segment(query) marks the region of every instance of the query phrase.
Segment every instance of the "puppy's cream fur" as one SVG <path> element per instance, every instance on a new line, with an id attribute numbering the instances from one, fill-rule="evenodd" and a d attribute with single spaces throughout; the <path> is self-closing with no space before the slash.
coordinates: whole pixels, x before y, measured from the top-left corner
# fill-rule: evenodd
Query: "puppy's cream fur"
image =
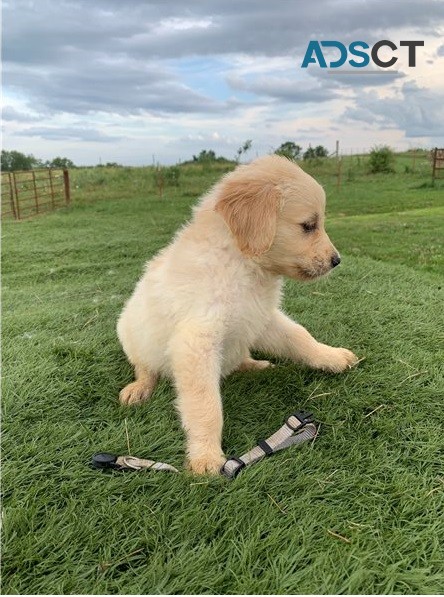
<path id="1" fill-rule="evenodd" d="M 117 327 L 119 339 L 128 358 L 135 368 L 136 380 L 121 391 L 120 399 L 123 404 L 133 404 L 149 398 L 159 375 L 172 376 L 177 390 L 177 405 L 187 437 L 189 466 L 195 473 L 217 472 L 224 461 L 221 444 L 223 418 L 219 379 L 235 370 L 262 369 L 270 365 L 267 361 L 254 361 L 250 355 L 250 349 L 257 349 L 327 371 L 340 372 L 356 363 L 356 356 L 347 349 L 330 347 L 317 341 L 300 325 L 294 322 L 280 311 L 282 275 L 302 280 L 314 279 L 329 272 L 339 257 L 324 229 L 325 194 L 321 186 L 294 163 L 275 155 L 261 158 L 226 175 L 195 207 L 192 221 L 178 232 L 173 242 L 152 259 L 121 314 Z"/>

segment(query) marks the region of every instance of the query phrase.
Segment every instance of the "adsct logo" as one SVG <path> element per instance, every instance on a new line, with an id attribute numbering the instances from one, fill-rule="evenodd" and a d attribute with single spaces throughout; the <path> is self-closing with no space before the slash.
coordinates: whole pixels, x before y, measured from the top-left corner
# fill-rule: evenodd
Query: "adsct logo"
<path id="1" fill-rule="evenodd" d="M 382 40 L 377 42 L 370 48 L 369 44 L 363 41 L 355 41 L 350 43 L 348 47 L 339 41 L 313 41 L 309 42 L 301 67 L 306 68 L 311 64 L 316 64 L 321 68 L 328 68 L 335 69 L 340 67 L 347 63 L 355 69 L 362 69 L 369 65 L 370 60 L 377 66 L 383 68 L 388 68 L 394 65 L 397 61 L 398 57 L 395 53 L 398 49 L 397 45 L 389 40 Z M 416 48 L 424 45 L 424 41 L 411 41 L 399 41 L 399 47 L 408 47 L 408 67 L 416 67 Z M 322 48 L 334 48 L 338 53 L 337 59 L 327 62 L 324 56 Z M 379 50 L 384 47 L 388 47 L 392 52 L 391 58 L 383 60 L 379 55 Z M 374 70 L 362 71 L 358 70 L 355 72 L 375 72 Z"/>

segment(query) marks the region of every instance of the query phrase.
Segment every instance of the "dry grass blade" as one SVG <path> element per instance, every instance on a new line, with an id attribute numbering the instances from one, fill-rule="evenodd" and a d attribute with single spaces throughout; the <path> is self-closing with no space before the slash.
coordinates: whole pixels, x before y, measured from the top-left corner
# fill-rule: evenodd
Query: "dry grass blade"
<path id="1" fill-rule="evenodd" d="M 407 381 L 413 378 L 423 374 L 427 374 L 429 372 L 427 371 L 415 371 L 417 372 L 413 373 L 402 380 L 396 387 L 398 387 L 400 386 Z"/>
<path id="2" fill-rule="evenodd" d="M 267 495 L 275 506 L 285 515 L 286 513 L 285 509 L 282 508 L 279 504 L 271 495 L 267 493 L 266 495 Z"/>
<path id="3" fill-rule="evenodd" d="M 130 443 L 128 430 L 127 419 L 126 417 L 124 420 L 126 439 L 127 443 L 128 455 L 131 455 L 131 452 Z"/>
<path id="4" fill-rule="evenodd" d="M 332 536 L 348 544 L 352 543 L 351 542 L 351 540 L 329 529 L 327 529 L 327 533 Z"/>
<path id="5" fill-rule="evenodd" d="M 117 565 L 124 563 L 130 558 L 135 555 L 143 551 L 144 551 L 144 547 L 134 551 L 129 554 L 123 558 L 119 559 L 114 562 L 103 562 L 99 563 L 99 568 L 101 572 L 105 572 L 108 568 L 112 566 Z"/>
<path id="6" fill-rule="evenodd" d="M 366 418 L 370 416 L 379 410 L 385 407 L 385 406 L 386 405 L 382 404 L 380 405 L 372 410 L 372 411 L 366 414 L 363 418 Z"/>

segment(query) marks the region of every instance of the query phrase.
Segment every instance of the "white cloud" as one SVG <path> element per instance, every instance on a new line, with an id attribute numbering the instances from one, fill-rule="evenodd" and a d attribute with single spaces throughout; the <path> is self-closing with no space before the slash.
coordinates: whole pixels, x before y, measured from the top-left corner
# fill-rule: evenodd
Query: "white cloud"
<path id="1" fill-rule="evenodd" d="M 152 153 L 165 163 L 187 158 L 205 148 L 232 156 L 245 139 L 253 139 L 253 154 L 267 152 L 290 137 L 302 143 L 321 142 L 333 148 L 336 137 L 353 147 L 385 142 L 406 147 L 412 138 L 444 143 L 438 108 L 444 103 L 444 52 L 442 42 L 444 3 L 431 0 L 352 2 L 345 0 L 319 0 L 315 3 L 258 0 L 253 3 L 218 0 L 191 3 L 131 1 L 131 10 L 119 0 L 41 0 L 37 3 L 19 0 L 4 4 L 4 139 L 5 148 L 31 152 L 45 160 L 61 153 L 79 163 L 96 162 L 99 151 L 103 160 L 130 163 L 150 163 Z M 322 73 L 318 68 L 299 68 L 309 39 L 365 40 L 370 44 L 381 39 L 425 39 L 425 47 L 418 50 L 417 68 L 408 68 L 405 55 L 400 56 L 398 74 L 344 76 Z"/>
<path id="2" fill-rule="evenodd" d="M 161 34 L 165 32 L 178 31 L 183 31 L 201 29 L 206 29 L 211 26 L 213 22 L 213 18 L 202 18 L 198 19 L 188 18 L 169 18 L 167 19 L 162 19 L 159 23 L 157 30 L 158 33 Z"/>
<path id="3" fill-rule="evenodd" d="M 400 97 L 379 99 L 374 92 L 362 94 L 356 100 L 356 107 L 347 108 L 344 114 L 346 119 L 368 122 L 376 122 L 382 127 L 388 127 L 404 131 L 406 138 L 421 137 L 444 138 L 443 101 L 442 94 L 425 88 L 421 88 L 414 82 L 406 82 L 401 89 Z"/>

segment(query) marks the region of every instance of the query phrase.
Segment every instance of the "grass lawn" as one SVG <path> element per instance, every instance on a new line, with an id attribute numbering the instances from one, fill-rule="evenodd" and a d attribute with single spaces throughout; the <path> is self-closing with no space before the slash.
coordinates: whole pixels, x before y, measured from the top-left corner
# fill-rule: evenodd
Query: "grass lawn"
<path id="1" fill-rule="evenodd" d="M 161 200 L 153 190 L 150 169 L 73 171 L 73 205 L 56 213 L 17 223 L 3 223 L 3 361 L 6 371 L 3 387 L 3 593 L 69 594 L 300 593 L 440 593 L 444 592 L 443 352 L 443 262 L 444 186 L 430 187 L 420 173 L 350 177 L 338 191 L 331 177 L 322 178 L 328 194 L 328 230 L 344 261 L 329 279 L 306 285 L 287 281 L 284 308 L 323 342 L 348 347 L 365 359 L 358 368 L 338 377 L 281 362 L 271 371 L 234 374 L 223 382 L 225 418 L 224 446 L 228 454 L 241 454 L 275 430 L 294 409 L 310 408 L 321 425 L 315 443 L 287 450 L 244 471 L 236 480 L 157 473 L 104 474 L 90 469 L 88 463 L 94 451 L 128 452 L 127 435 L 132 453 L 183 467 L 184 436 L 174 409 L 172 385 L 163 380 L 148 403 L 133 409 L 120 408 L 116 396 L 133 375 L 116 339 L 115 322 L 141 271 L 144 261 L 169 241 L 176 228 L 189 216 L 191 203 L 221 172 L 184 168 L 180 188 L 167 187 Z"/>

